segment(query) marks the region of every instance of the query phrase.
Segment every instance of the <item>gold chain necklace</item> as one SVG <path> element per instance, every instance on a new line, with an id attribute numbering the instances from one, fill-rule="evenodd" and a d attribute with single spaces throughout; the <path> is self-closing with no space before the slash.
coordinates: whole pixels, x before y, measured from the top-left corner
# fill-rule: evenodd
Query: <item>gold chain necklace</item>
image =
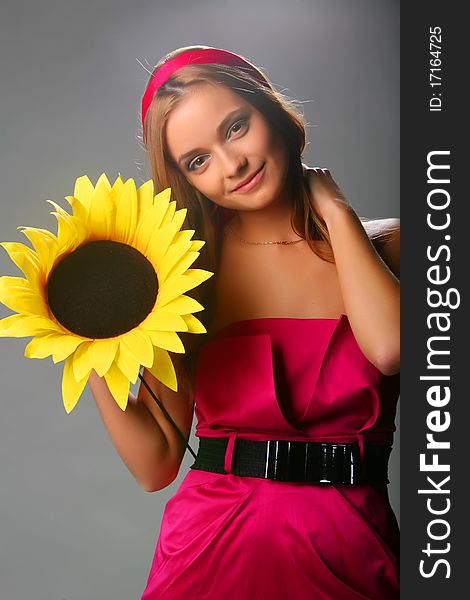
<path id="1" fill-rule="evenodd" d="M 231 224 L 227 222 L 227 226 L 229 229 L 242 243 L 254 245 L 268 245 L 272 244 L 287 245 L 295 244 L 304 241 L 304 237 L 297 240 L 289 241 L 285 240 L 279 241 L 271 241 L 255 242 L 246 240 L 240 237 L 233 229 Z"/>

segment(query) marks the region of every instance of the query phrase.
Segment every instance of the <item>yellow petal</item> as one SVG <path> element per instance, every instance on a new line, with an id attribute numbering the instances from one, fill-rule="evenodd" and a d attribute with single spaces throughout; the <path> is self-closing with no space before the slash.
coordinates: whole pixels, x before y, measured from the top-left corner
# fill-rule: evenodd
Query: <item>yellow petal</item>
<path id="1" fill-rule="evenodd" d="M 28 281 L 23 278 L 7 276 L 2 276 L 0 279 L 0 302 L 15 312 L 27 314 L 38 314 L 47 317 L 48 313 L 46 304 L 43 298 L 36 291 L 32 289 Z"/>
<path id="2" fill-rule="evenodd" d="M 99 177 L 97 183 L 95 187 L 95 192 L 97 188 L 103 186 L 108 190 L 106 191 L 111 191 L 112 187 L 105 173 L 102 173 Z"/>
<path id="3" fill-rule="evenodd" d="M 117 366 L 113 363 L 109 370 L 104 376 L 109 389 L 115 400 L 119 406 L 124 412 L 126 409 L 129 397 L 130 382 Z"/>
<path id="4" fill-rule="evenodd" d="M 18 227 L 21 231 L 31 242 L 37 254 L 43 271 L 47 276 L 57 256 L 58 250 L 58 240 L 52 233 L 44 229 L 28 227 Z"/>
<path id="5" fill-rule="evenodd" d="M 182 317 L 185 321 L 188 327 L 188 332 L 196 334 L 202 333 L 206 333 L 207 331 L 204 325 L 197 318 L 190 314 L 186 315 L 182 315 Z"/>
<path id="6" fill-rule="evenodd" d="M 98 182 L 91 198 L 88 208 L 88 216 L 86 224 L 89 234 L 89 240 L 97 240 L 108 239 L 112 235 L 114 222 L 114 215 L 115 211 L 113 202 L 111 199 L 111 188 L 107 179 Z"/>
<path id="7" fill-rule="evenodd" d="M 64 364 L 62 383 L 62 394 L 64 407 L 67 413 L 70 413 L 76 405 L 84 389 L 89 377 L 89 371 L 79 382 L 75 379 L 72 366 L 73 360 L 73 356 L 69 356 Z"/>
<path id="8" fill-rule="evenodd" d="M 193 240 L 190 249 L 190 251 L 198 251 L 205 245 L 205 241 L 199 240 Z"/>
<path id="9" fill-rule="evenodd" d="M 152 366 L 149 370 L 156 379 L 160 381 L 169 388 L 176 392 L 178 388 L 177 385 L 177 381 L 175 369 L 170 357 L 167 351 L 157 347 L 154 347 L 154 361 Z"/>
<path id="10" fill-rule="evenodd" d="M 126 244 L 131 243 L 135 236 L 138 218 L 138 210 L 137 197 L 134 179 L 129 179 L 126 182 L 121 193 L 116 210 L 115 231 L 115 239 Z"/>
<path id="11" fill-rule="evenodd" d="M 32 332 L 31 333 L 28 324 L 23 320 L 31 316 L 27 316 L 20 314 L 14 314 L 4 318 L 0 320 L 0 337 L 23 337 L 36 334 Z"/>
<path id="12" fill-rule="evenodd" d="M 36 282 L 41 272 L 41 268 L 39 260 L 35 252 L 27 246 L 21 243 L 11 242 L 4 242 L 0 244 L 7 252 L 10 258 L 14 263 L 24 274 L 31 283 Z"/>
<path id="13" fill-rule="evenodd" d="M 137 190 L 138 202 L 138 219 L 139 221 L 147 210 L 151 207 L 153 203 L 154 193 L 154 185 L 151 179 L 142 184 Z"/>
<path id="14" fill-rule="evenodd" d="M 24 244 L 19 242 L 1 242 L 0 245 L 5 248 L 8 253 L 12 252 L 21 253 L 30 256 L 38 265 L 39 263 L 37 256 L 33 250 Z"/>
<path id="15" fill-rule="evenodd" d="M 170 277 L 160 289 L 158 293 L 155 308 L 163 308 L 166 304 L 180 295 L 193 288 L 206 279 L 207 279 L 214 274 L 212 273 L 198 269 L 190 269 L 183 275 L 179 275 L 174 277 Z M 196 271 L 198 272 L 196 274 L 190 273 Z"/>
<path id="16" fill-rule="evenodd" d="M 45 229 L 41 228 L 37 228 L 25 226 L 20 226 L 16 229 L 21 230 L 21 232 L 30 240 L 37 254 L 38 250 L 37 246 L 41 246 L 48 243 L 53 246 L 57 241 L 56 236 L 51 232 Z"/>
<path id="17" fill-rule="evenodd" d="M 151 366 L 153 359 L 153 351 L 152 346 L 148 332 L 144 332 L 138 328 L 136 328 L 120 336 L 120 343 L 126 347 L 140 364 L 146 367 Z"/>
<path id="18" fill-rule="evenodd" d="M 57 257 L 70 252 L 77 248 L 87 235 L 87 230 L 83 226 L 78 229 L 72 218 L 65 219 L 61 214 L 53 212 L 52 214 L 57 217 L 58 225 L 58 234 Z M 48 275 L 51 269 L 45 268 L 46 275 Z M 50 262 L 50 267 L 54 266 Z"/>
<path id="19" fill-rule="evenodd" d="M 124 186 L 124 182 L 120 174 L 119 174 L 112 186 L 110 194 L 110 196 L 113 202 L 115 209 L 117 206 Z"/>
<path id="20" fill-rule="evenodd" d="M 90 359 L 89 350 L 91 344 L 93 344 L 93 341 L 86 341 L 79 345 L 77 349 L 73 355 L 73 371 L 76 381 L 80 381 L 93 367 L 92 363 Z"/>
<path id="21" fill-rule="evenodd" d="M 28 291 L 33 291 L 29 282 L 29 281 L 22 277 L 14 276 L 0 276 L 0 289 L 3 293 L 7 294 L 11 289 L 11 293 L 15 293 L 17 290 Z"/>
<path id="22" fill-rule="evenodd" d="M 168 205 L 164 216 L 162 221 L 161 226 L 168 224 L 172 222 L 175 214 L 176 207 L 176 203 L 175 201 L 171 201 Z"/>
<path id="23" fill-rule="evenodd" d="M 170 311 L 180 315 L 184 315 L 190 313 L 198 312 L 204 310 L 204 306 L 192 297 L 182 295 L 169 302 L 165 306 L 165 311 Z"/>
<path id="24" fill-rule="evenodd" d="M 186 271 L 184 275 L 194 279 L 195 283 L 195 286 L 199 285 L 199 284 L 208 279 L 214 275 L 214 273 L 207 270 L 194 268 Z"/>
<path id="25" fill-rule="evenodd" d="M 0 290 L 0 301 L 13 311 L 24 314 L 35 315 L 39 315 L 47 318 L 48 314 L 46 306 L 41 297 L 36 293 L 18 288 L 16 291 L 10 290 L 5 294 Z"/>
<path id="26" fill-rule="evenodd" d="M 88 209 L 79 199 L 72 196 L 65 196 L 65 198 L 69 203 L 72 208 L 73 216 L 82 223 L 86 223 L 88 218 Z"/>
<path id="27" fill-rule="evenodd" d="M 20 337 L 33 336 L 41 333 L 56 332 L 61 332 L 60 328 L 52 321 L 48 318 L 36 315 L 29 315 L 15 314 L 0 320 L 0 336 L 9 337 Z"/>
<path id="28" fill-rule="evenodd" d="M 144 321 L 139 325 L 143 330 L 180 331 L 187 331 L 187 327 L 183 318 L 173 312 L 165 310 L 157 310 L 157 311 L 150 313 Z"/>
<path id="29" fill-rule="evenodd" d="M 101 378 L 106 372 L 107 372 L 115 358 L 119 345 L 119 338 L 108 338 L 104 339 L 95 339 L 89 348 L 88 352 L 90 361 L 94 369 Z"/>
<path id="30" fill-rule="evenodd" d="M 171 195 L 171 188 L 167 188 L 157 194 L 154 198 L 154 204 L 160 204 L 165 207 L 165 213 L 169 204 Z"/>
<path id="31" fill-rule="evenodd" d="M 186 229 L 182 231 L 178 231 L 175 236 L 174 241 L 175 244 L 183 241 L 184 240 L 191 241 L 191 239 L 195 232 L 195 230 L 191 229 Z"/>
<path id="32" fill-rule="evenodd" d="M 58 251 L 59 251 L 73 247 L 76 242 L 74 238 L 75 228 L 73 224 L 73 217 L 52 200 L 47 200 L 56 210 L 50 213 L 56 217 L 58 224 L 58 231 L 57 235 L 58 245 Z"/>
<path id="33" fill-rule="evenodd" d="M 163 308 L 167 303 L 176 298 L 193 287 L 191 279 L 184 276 L 177 276 L 169 279 L 165 282 L 165 286 L 159 289 L 155 306 L 155 308 Z"/>
<path id="34" fill-rule="evenodd" d="M 101 184 L 92 198 L 88 214 L 87 227 L 90 232 L 91 237 L 95 240 L 100 239 L 110 239 L 114 233 L 115 207 L 109 191 L 105 184 Z"/>
<path id="35" fill-rule="evenodd" d="M 166 205 L 162 203 L 156 203 L 147 210 L 138 224 L 134 239 L 134 245 L 144 254 L 146 254 L 149 242 L 154 234 L 159 228 L 166 210 Z"/>
<path id="36" fill-rule="evenodd" d="M 190 267 L 198 257 L 201 254 L 198 252 L 187 252 L 182 258 L 173 265 L 168 274 L 168 277 L 171 277 L 184 274 Z"/>
<path id="37" fill-rule="evenodd" d="M 65 335 L 54 333 L 47 333 L 33 338 L 26 347 L 23 355 L 28 358 L 37 358 L 42 359 L 52 354 L 54 363 L 60 362 L 69 356 L 84 340 L 84 339 L 74 335 Z"/>
<path id="38" fill-rule="evenodd" d="M 187 214 L 187 208 L 183 208 L 181 209 L 176 211 L 172 220 L 172 221 L 176 224 L 178 232 L 180 230 L 183 224 Z"/>
<path id="39" fill-rule="evenodd" d="M 153 345 L 171 351 L 178 353 L 184 353 L 185 351 L 184 345 L 182 343 L 176 332 L 160 331 L 153 331 L 149 330 L 147 333 Z"/>
<path id="40" fill-rule="evenodd" d="M 56 335 L 56 338 L 53 342 L 53 350 L 52 359 L 55 364 L 69 357 L 77 348 L 80 344 L 88 340 L 80 336 L 74 335 Z"/>
<path id="41" fill-rule="evenodd" d="M 136 382 L 141 367 L 140 363 L 134 356 L 130 350 L 120 342 L 115 361 L 116 364 L 122 372 L 132 383 Z"/>
<path id="42" fill-rule="evenodd" d="M 90 233 L 86 224 L 86 223 L 75 217 L 71 217 L 68 222 L 70 229 L 70 239 L 60 240 L 58 252 L 62 254 L 66 251 L 70 252 L 74 250 L 84 242 L 90 238 Z"/>
<path id="43" fill-rule="evenodd" d="M 33 358 L 42 359 L 52 354 L 53 350 L 51 342 L 54 338 L 56 334 L 48 334 L 34 338 L 26 345 L 24 352 L 24 356 L 28 358 Z"/>
<path id="44" fill-rule="evenodd" d="M 162 259 L 165 255 L 173 239 L 176 232 L 176 224 L 170 223 L 155 232 L 149 241 L 147 250 L 145 255 L 150 261 L 156 270 L 158 275 L 158 270 Z"/>
<path id="45" fill-rule="evenodd" d="M 182 259 L 186 254 L 192 242 L 188 241 L 182 241 L 182 242 L 175 244 L 174 243 L 169 247 L 167 252 L 163 257 L 160 264 L 158 273 L 159 277 L 159 281 L 163 282 L 167 278 L 168 274 L 176 263 Z"/>
<path id="46" fill-rule="evenodd" d="M 92 183 L 89 178 L 85 175 L 76 179 L 73 196 L 79 201 L 84 208 L 88 211 L 94 191 L 94 187 Z"/>
<path id="47" fill-rule="evenodd" d="M 41 294 L 46 280 L 45 273 L 41 270 L 41 265 L 29 256 L 20 252 L 10 252 L 10 257 L 17 267 L 22 270 L 31 286 L 31 287 L 37 294 Z"/>

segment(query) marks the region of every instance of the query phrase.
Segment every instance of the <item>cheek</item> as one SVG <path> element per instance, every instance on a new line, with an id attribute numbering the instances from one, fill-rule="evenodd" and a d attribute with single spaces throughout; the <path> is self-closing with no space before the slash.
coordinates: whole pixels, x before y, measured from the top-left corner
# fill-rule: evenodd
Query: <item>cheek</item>
<path id="1" fill-rule="evenodd" d="M 214 180 L 213 176 L 209 173 L 205 173 L 194 179 L 187 178 L 188 183 L 195 189 L 210 199 L 218 197 L 221 193 L 221 191 Z"/>
<path id="2" fill-rule="evenodd" d="M 249 146 L 258 154 L 271 154 L 273 153 L 275 141 L 271 133 L 264 128 L 254 128 L 250 133 Z"/>
<path id="3" fill-rule="evenodd" d="M 279 138 L 276 134 L 270 132 L 266 139 L 267 153 L 270 157 L 275 167 L 278 174 L 282 176 L 283 172 L 287 169 L 287 149 L 284 143 Z"/>

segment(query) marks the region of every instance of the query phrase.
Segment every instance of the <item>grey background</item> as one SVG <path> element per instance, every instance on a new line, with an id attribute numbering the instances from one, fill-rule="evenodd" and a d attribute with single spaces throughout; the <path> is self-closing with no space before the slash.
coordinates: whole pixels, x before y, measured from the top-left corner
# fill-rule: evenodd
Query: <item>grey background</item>
<path id="1" fill-rule="evenodd" d="M 220 46 L 243 54 L 265 70 L 277 88 L 304 102 L 310 144 L 304 160 L 310 165 L 328 166 L 359 215 L 371 217 L 399 216 L 399 2 L 390 0 L 325 0 L 147 1 L 97 0 L 93 1 L 25 0 L 20 3 L 3 1 L 0 24 L 1 90 L 0 135 L 1 200 L 0 241 L 24 241 L 19 224 L 56 230 L 48 198 L 68 209 L 64 196 L 72 193 L 74 180 L 85 173 L 95 182 L 102 171 L 113 181 L 119 172 L 142 183 L 151 176 L 138 138 L 140 99 L 148 75 L 138 62 L 154 64 L 163 54 L 179 46 L 199 43 Z M 193 460 L 187 451 L 178 479 L 164 491 L 150 494 L 141 489 L 122 463 L 106 434 L 88 387 L 71 416 L 63 409 L 60 388 L 63 367 L 48 360 L 27 360 L 22 355 L 28 339 L 0 339 L 0 360 L 2 417 L 0 421 L 0 600 L 102 600 L 140 598 L 149 571 L 165 503 L 174 493 Z M 399 516 L 399 437 L 397 431 L 392 459 L 390 494 L 393 507 Z M 0 275 L 21 274 L 0 248 Z M 0 305 L 0 318 L 12 313 Z M 197 449 L 197 440 L 192 435 L 191 447 Z"/>

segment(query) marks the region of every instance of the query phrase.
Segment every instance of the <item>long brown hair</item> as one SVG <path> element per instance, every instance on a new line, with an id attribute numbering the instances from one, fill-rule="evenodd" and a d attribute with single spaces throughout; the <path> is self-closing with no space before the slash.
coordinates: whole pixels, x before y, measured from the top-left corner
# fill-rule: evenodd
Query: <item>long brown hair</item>
<path id="1" fill-rule="evenodd" d="M 274 89 L 270 83 L 266 86 L 258 82 L 247 70 L 232 66 L 208 64 L 187 66 L 175 71 L 157 91 L 146 115 L 142 138 L 150 164 L 153 179 L 157 192 L 170 187 L 178 208 L 188 208 L 184 227 L 195 231 L 194 238 L 206 241 L 195 266 L 217 273 L 225 209 L 214 210 L 214 204 L 205 196 L 191 186 L 172 159 L 166 145 L 165 126 L 172 110 L 185 96 L 189 86 L 199 83 L 224 85 L 253 106 L 261 113 L 275 132 L 280 135 L 287 148 L 289 161 L 286 184 L 292 203 L 291 226 L 298 235 L 306 240 L 313 252 L 329 262 L 335 262 L 328 230 L 323 220 L 318 217 L 311 205 L 308 184 L 304 176 L 301 157 L 306 145 L 306 135 L 304 119 L 294 100 Z M 206 308 L 196 315 L 208 329 L 215 309 L 215 277 L 211 277 L 192 293 Z M 186 372 L 191 382 L 198 350 L 203 340 L 191 340 L 184 361 Z M 184 52 L 204 48 L 208 46 L 190 46 L 175 50 L 164 57 L 154 68 L 152 75 L 168 60 Z M 326 243 L 320 245 L 313 243 L 319 240 Z M 266 75 L 259 70 L 267 81 Z"/>

